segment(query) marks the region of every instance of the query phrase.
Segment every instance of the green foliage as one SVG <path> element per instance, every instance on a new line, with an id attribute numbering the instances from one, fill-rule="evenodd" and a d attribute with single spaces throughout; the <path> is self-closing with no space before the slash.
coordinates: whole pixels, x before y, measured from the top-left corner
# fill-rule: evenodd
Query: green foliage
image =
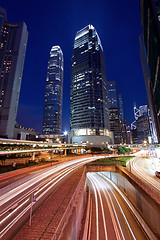
<path id="1" fill-rule="evenodd" d="M 118 148 L 118 154 L 120 155 L 121 154 L 125 154 L 127 152 L 122 148 Z"/>
<path id="2" fill-rule="evenodd" d="M 131 149 L 130 148 L 122 147 L 118 147 L 118 152 L 119 156 L 121 154 L 131 153 Z"/>
<path id="3" fill-rule="evenodd" d="M 131 156 L 121 156 L 119 157 L 110 157 L 99 159 L 90 163 L 86 164 L 89 165 L 94 165 L 92 166 L 101 165 L 105 166 L 110 165 L 121 165 L 125 167 L 126 167 L 126 163 L 133 157 Z"/>

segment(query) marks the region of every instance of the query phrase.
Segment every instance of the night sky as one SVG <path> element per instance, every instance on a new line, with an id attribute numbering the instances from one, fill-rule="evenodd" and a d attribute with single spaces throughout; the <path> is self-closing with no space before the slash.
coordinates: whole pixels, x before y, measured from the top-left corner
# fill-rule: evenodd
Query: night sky
<path id="1" fill-rule="evenodd" d="M 75 0 L 59 0 L 61 1 L 49 0 L 44 1 L 30 0 L 25 1 L 19 0 L 1 0 L 0 6 L 6 9 L 8 21 L 12 23 L 25 22 L 27 26 L 29 34 L 22 81 L 17 120 L 22 126 L 34 128 L 41 133 L 42 129 L 43 114 L 45 86 L 49 53 L 53 45 L 59 45 L 63 51 L 64 57 L 64 76 L 63 111 L 63 121 L 62 126 L 63 130 L 69 130 L 70 106 L 70 82 L 72 49 L 76 32 L 90 23 L 95 27 L 100 38 L 104 50 L 106 65 L 107 81 L 117 81 L 118 91 L 123 95 L 124 99 L 126 117 L 127 125 L 134 121 L 133 108 L 134 101 L 138 107 L 147 103 L 144 79 L 141 65 L 139 49 L 139 36 L 142 31 L 140 20 L 140 13 L 139 0 L 130 1 L 126 0 L 83 0 L 79 1 Z"/>

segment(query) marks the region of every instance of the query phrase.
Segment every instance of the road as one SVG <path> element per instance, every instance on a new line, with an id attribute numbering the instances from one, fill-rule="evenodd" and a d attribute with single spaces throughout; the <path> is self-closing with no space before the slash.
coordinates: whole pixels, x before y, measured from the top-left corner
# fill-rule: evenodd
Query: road
<path id="1" fill-rule="evenodd" d="M 140 178 L 146 182 L 147 182 L 147 184 L 159 194 L 160 194 L 160 180 L 159 178 L 155 176 L 155 171 L 157 170 L 157 166 L 159 166 L 159 160 L 158 158 L 150 157 L 142 157 L 141 156 L 131 159 L 128 165 L 128 167 L 132 173 Z"/>
<path id="2" fill-rule="evenodd" d="M 6 192 L 3 191 L 3 193 L 0 197 L 0 210 L 1 208 L 0 215 L 0 239 L 8 239 L 12 233 L 19 227 L 19 225 L 26 221 L 28 218 L 31 207 L 31 204 L 33 210 L 39 207 L 44 201 L 65 179 L 67 177 L 71 174 L 78 168 L 89 162 L 103 157 L 101 156 L 96 156 L 94 157 L 82 158 L 60 164 L 43 170 L 26 178 L 26 181 L 19 185 L 19 184 L 9 191 L 7 191 L 8 188 L 6 187 Z M 31 203 L 31 197 L 34 194 L 36 201 Z"/>
<path id="3" fill-rule="evenodd" d="M 112 181 L 111 181 L 102 174 L 100 173 L 87 173 L 87 183 L 89 187 L 91 195 L 90 202 L 90 218 L 88 231 L 88 235 L 87 239 L 98 240 L 116 239 L 120 240 L 125 239 L 142 239 L 140 240 L 147 239 L 156 239 L 148 227 L 138 213 L 125 196 Z M 141 224 L 140 226 L 139 221 Z"/>

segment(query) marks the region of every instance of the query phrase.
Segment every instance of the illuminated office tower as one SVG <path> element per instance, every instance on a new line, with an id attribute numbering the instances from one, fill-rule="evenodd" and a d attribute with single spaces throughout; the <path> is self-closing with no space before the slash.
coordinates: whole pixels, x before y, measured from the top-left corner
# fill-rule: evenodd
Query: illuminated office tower
<path id="1" fill-rule="evenodd" d="M 16 24 L 8 23 L 7 20 L 6 13 L 4 9 L 0 8 L 0 136 L 3 137 L 13 138 L 14 133 L 14 129 L 16 121 L 17 113 L 21 84 L 25 55 L 28 36 L 27 28 L 24 22 Z"/>
<path id="2" fill-rule="evenodd" d="M 78 143 L 85 142 L 89 144 L 98 145 L 96 144 L 103 145 L 112 141 L 112 135 L 110 132 L 109 116 L 106 79 L 105 60 L 103 50 L 100 39 L 95 29 L 92 25 L 88 25 L 76 33 L 72 54 L 71 86 L 70 105 L 70 125 L 71 131 L 72 143 L 76 142 Z"/>
<path id="3" fill-rule="evenodd" d="M 126 122 L 125 114 L 124 103 L 123 97 L 120 93 L 119 95 L 119 101 L 120 113 L 121 117 L 122 131 L 122 135 L 123 143 L 127 143 L 127 137 Z"/>
<path id="4" fill-rule="evenodd" d="M 111 130 L 114 134 L 114 143 L 117 144 L 123 143 L 122 132 L 122 124 L 120 108 L 119 101 L 117 85 L 115 81 L 111 81 L 107 82 L 108 95 L 109 111 L 109 115 Z"/>
<path id="5" fill-rule="evenodd" d="M 44 107 L 43 128 L 43 134 L 47 135 L 56 134 L 61 134 L 62 126 L 62 106 L 63 86 L 63 54 L 61 48 L 58 46 L 53 46 L 50 52 L 50 56 L 49 57 L 47 75 L 46 81 L 45 100 Z"/>

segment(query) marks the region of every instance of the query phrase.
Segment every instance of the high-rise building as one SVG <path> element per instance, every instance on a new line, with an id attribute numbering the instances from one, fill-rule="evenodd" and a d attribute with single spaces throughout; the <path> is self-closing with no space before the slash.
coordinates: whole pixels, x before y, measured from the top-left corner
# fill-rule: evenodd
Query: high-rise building
<path id="1" fill-rule="evenodd" d="M 13 138 L 18 106 L 21 84 L 25 55 L 28 36 L 27 28 L 24 22 L 16 24 L 9 23 L 7 20 L 6 13 L 4 9 L 0 8 L 0 136 L 3 137 Z"/>
<path id="2" fill-rule="evenodd" d="M 112 135 L 110 132 L 109 115 L 108 104 L 106 79 L 105 60 L 103 50 L 100 39 L 95 28 L 91 25 L 89 25 L 77 32 L 75 37 L 72 55 L 71 87 L 70 104 L 70 122 L 72 141 L 78 143 L 85 142 L 89 144 L 98 145 L 102 145 L 112 141 Z"/>
<path id="3" fill-rule="evenodd" d="M 153 142 L 160 142 L 160 1 L 158 0 L 140 0 L 141 19 L 141 23 L 143 28 L 143 35 L 140 39 L 140 52 L 143 70 L 146 88 L 148 103 L 150 114 L 150 126 L 152 138 Z"/>
<path id="4" fill-rule="evenodd" d="M 7 21 L 7 17 L 6 10 L 0 7 L 0 28 L 2 31 L 3 24 Z"/>
<path id="5" fill-rule="evenodd" d="M 122 135 L 123 143 L 127 143 L 127 138 L 126 123 L 125 113 L 124 104 L 123 97 L 120 93 L 119 95 L 119 101 L 120 113 L 121 117 L 122 131 Z"/>
<path id="6" fill-rule="evenodd" d="M 50 56 L 49 57 L 47 75 L 46 81 L 45 100 L 44 107 L 43 128 L 43 134 L 48 135 L 50 135 L 61 134 L 62 128 L 62 106 L 63 86 L 63 54 L 61 48 L 58 46 L 53 46 L 50 52 Z"/>
<path id="7" fill-rule="evenodd" d="M 140 117 L 136 120 L 137 130 L 138 143 L 142 143 L 141 144 L 145 141 L 148 141 L 148 137 L 150 136 L 149 125 L 149 121 L 148 114 L 143 113 Z"/>
<path id="8" fill-rule="evenodd" d="M 147 105 L 143 105 L 138 108 L 135 105 L 134 108 L 134 113 L 135 121 L 131 124 L 132 134 L 133 143 L 136 144 L 141 144 L 145 141 L 149 141 L 148 140 L 150 136 L 150 131 L 149 118 L 148 109 Z"/>
<path id="9" fill-rule="evenodd" d="M 117 85 L 115 81 L 111 81 L 107 82 L 108 95 L 109 111 L 109 115 L 111 131 L 113 132 L 114 136 L 114 142 L 115 144 L 119 144 L 123 142 L 122 135 L 122 125 L 120 109 L 118 93 Z"/>

